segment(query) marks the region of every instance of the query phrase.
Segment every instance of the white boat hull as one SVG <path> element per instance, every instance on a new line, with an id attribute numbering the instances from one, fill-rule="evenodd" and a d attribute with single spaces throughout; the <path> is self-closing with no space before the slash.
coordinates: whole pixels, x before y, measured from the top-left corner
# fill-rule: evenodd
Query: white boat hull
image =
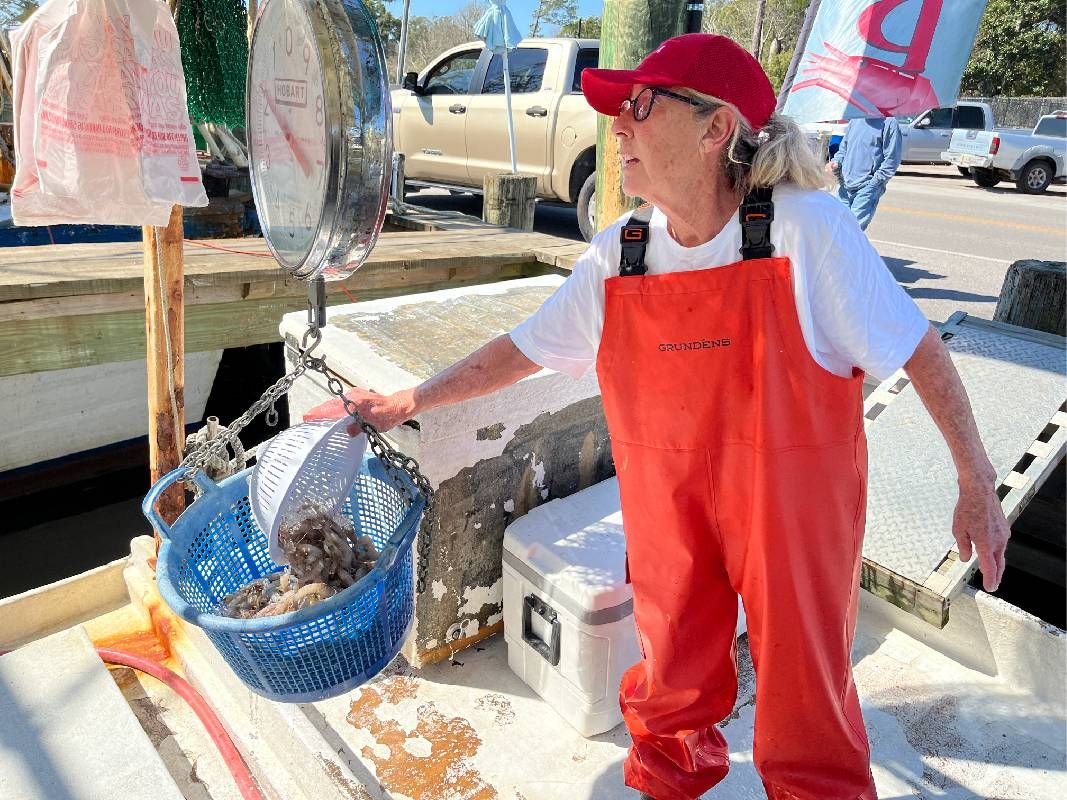
<path id="1" fill-rule="evenodd" d="M 140 360 L 9 376 L 0 379 L 0 472 L 10 470 L 144 436 L 148 429 L 146 360 Z M 187 353 L 185 369 L 185 417 L 187 423 L 201 421 L 223 350 Z"/>

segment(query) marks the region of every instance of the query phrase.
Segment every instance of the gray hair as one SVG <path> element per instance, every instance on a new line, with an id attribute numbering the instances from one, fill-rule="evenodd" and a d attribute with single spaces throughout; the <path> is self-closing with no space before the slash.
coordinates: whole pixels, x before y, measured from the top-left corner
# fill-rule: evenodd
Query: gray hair
<path id="1" fill-rule="evenodd" d="M 791 183 L 805 189 L 819 189 L 824 187 L 824 178 L 821 166 L 803 131 L 788 117 L 774 113 L 759 131 L 754 131 L 746 119 L 732 103 L 682 87 L 677 92 L 703 102 L 707 106 L 694 111 L 698 116 L 707 117 L 720 107 L 729 107 L 738 122 L 729 146 L 722 151 L 722 168 L 732 188 L 744 194 L 757 187 L 771 187 L 784 183 Z"/>

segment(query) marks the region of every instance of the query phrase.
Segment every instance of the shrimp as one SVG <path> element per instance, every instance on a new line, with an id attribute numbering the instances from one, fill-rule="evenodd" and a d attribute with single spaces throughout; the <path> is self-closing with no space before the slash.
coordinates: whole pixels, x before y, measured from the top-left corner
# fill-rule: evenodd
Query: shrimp
<path id="1" fill-rule="evenodd" d="M 278 541 L 290 564 L 289 568 L 254 580 L 235 592 L 224 597 L 219 605 L 219 614 L 238 618 L 259 618 L 288 613 L 323 601 L 351 587 L 374 568 L 379 554 L 371 537 L 366 535 L 357 536 L 351 522 L 344 517 L 325 515 L 315 510 L 310 503 L 305 503 L 293 519 L 284 521 L 279 532 Z"/>

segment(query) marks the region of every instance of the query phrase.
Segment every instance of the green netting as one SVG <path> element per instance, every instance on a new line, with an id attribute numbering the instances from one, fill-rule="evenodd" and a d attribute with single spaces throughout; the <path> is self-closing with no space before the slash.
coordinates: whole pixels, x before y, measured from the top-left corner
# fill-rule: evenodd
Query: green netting
<path id="1" fill-rule="evenodd" d="M 245 87 L 248 55 L 247 30 L 247 13 L 242 0 L 181 0 L 176 23 L 181 43 L 182 60 L 186 81 L 190 117 L 197 122 L 211 122 L 235 128 L 244 127 L 245 103 Z"/>

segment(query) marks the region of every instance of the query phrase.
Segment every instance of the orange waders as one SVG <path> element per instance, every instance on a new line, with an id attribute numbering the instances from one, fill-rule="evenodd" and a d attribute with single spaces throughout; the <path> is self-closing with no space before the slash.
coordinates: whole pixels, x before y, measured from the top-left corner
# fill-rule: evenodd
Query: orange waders
<path id="1" fill-rule="evenodd" d="M 800 330 L 788 258 L 769 258 L 770 191 L 742 205 L 742 222 L 765 219 L 762 229 L 745 223 L 745 260 L 726 267 L 644 276 L 643 253 L 629 261 L 625 245 L 621 274 L 605 281 L 605 320 L 597 367 L 620 486 L 636 624 L 644 658 L 623 676 L 619 699 L 633 743 L 625 767 L 625 783 L 660 800 L 691 800 L 721 781 L 728 771 L 728 746 L 715 725 L 731 714 L 737 691 L 735 634 L 737 595 L 743 599 L 756 678 L 754 761 L 771 800 L 875 800 L 869 765 L 869 748 L 851 671 L 850 652 L 854 633 L 866 494 L 866 444 L 862 424 L 861 372 L 841 379 L 814 362 Z M 647 221 L 634 220 L 623 230 L 624 245 L 647 236 Z"/>

